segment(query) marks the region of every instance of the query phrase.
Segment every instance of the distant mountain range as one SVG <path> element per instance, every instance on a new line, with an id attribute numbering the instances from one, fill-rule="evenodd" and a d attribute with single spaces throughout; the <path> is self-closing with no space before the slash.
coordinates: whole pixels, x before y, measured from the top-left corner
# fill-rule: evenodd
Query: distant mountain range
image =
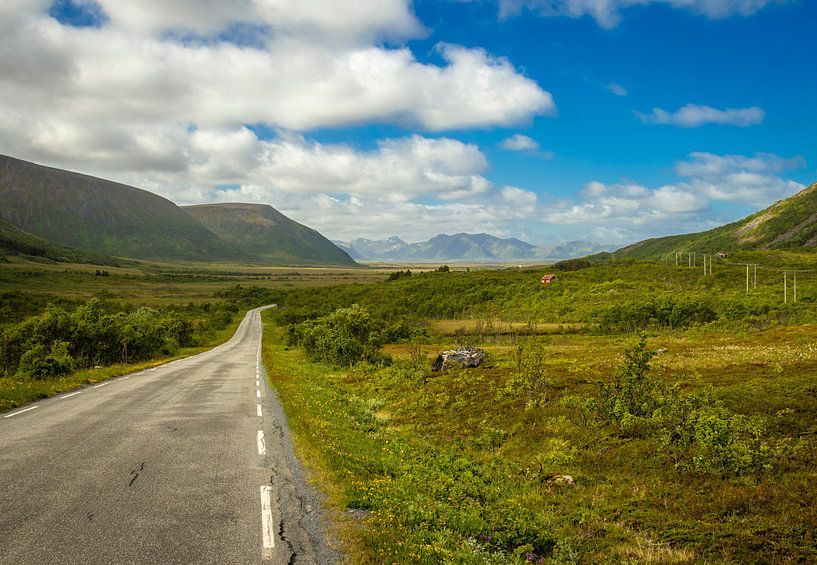
<path id="1" fill-rule="evenodd" d="M 246 204 L 217 204 L 198 207 L 182 208 L 162 197 L 142 189 L 81 174 L 43 166 L 6 156 L 0 155 L 0 221 L 0 249 L 4 254 L 19 253 L 49 257 L 55 260 L 73 260 L 110 264 L 113 257 L 156 260 L 274 264 L 355 265 L 354 261 L 319 233 L 288 218 L 269 206 Z"/>
<path id="2" fill-rule="evenodd" d="M 817 182 L 791 197 L 780 201 L 767 208 L 738 221 L 704 232 L 648 239 L 618 250 L 615 254 L 644 259 L 652 259 L 673 256 L 676 251 L 685 252 L 714 253 L 741 250 L 762 250 L 785 249 L 817 250 Z"/>
<path id="3" fill-rule="evenodd" d="M 391 237 L 385 240 L 356 239 L 349 242 L 337 241 L 333 242 L 357 260 L 365 261 L 412 262 L 450 262 L 545 261 L 567 259 L 601 252 L 614 250 L 615 246 L 606 246 L 584 241 L 575 241 L 549 246 L 535 246 L 515 238 L 500 238 L 487 234 L 472 234 L 460 233 L 453 235 L 440 234 L 425 242 L 407 243 L 398 237 Z"/>

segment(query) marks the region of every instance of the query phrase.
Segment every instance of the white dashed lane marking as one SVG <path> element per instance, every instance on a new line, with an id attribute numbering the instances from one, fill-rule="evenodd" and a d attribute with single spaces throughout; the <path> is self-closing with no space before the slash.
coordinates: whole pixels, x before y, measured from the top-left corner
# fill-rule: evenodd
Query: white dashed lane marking
<path id="1" fill-rule="evenodd" d="M 265 439 L 263 431 L 259 430 L 257 433 L 257 446 L 259 455 L 265 455 L 266 453 Z"/>
<path id="2" fill-rule="evenodd" d="M 258 417 L 262 417 L 262 407 L 259 403 L 259 405 L 257 405 L 257 415 Z"/>
<path id="3" fill-rule="evenodd" d="M 271 559 L 274 546 L 274 530 L 270 496 L 271 492 L 271 486 L 260 486 L 262 518 L 262 537 L 263 541 L 262 558 L 267 560 Z"/>
<path id="4" fill-rule="evenodd" d="M 79 392 L 75 392 L 58 397 L 58 398 L 63 399 L 82 394 L 82 391 L 77 391 Z"/>
<path id="5" fill-rule="evenodd" d="M 10 414 L 4 415 L 4 418 L 8 418 L 13 417 L 18 415 L 35 409 L 39 407 L 40 406 L 31 406 L 33 407 L 26 408 Z"/>

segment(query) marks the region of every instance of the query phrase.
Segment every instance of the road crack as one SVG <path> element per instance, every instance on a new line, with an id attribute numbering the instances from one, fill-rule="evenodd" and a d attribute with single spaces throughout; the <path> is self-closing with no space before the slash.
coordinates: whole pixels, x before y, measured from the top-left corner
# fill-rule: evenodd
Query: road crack
<path id="1" fill-rule="evenodd" d="M 129 482 L 128 487 L 131 487 L 139 476 L 141 471 L 143 471 L 145 466 L 145 462 L 142 462 L 138 467 L 130 472 L 129 476 L 131 477 Z"/>

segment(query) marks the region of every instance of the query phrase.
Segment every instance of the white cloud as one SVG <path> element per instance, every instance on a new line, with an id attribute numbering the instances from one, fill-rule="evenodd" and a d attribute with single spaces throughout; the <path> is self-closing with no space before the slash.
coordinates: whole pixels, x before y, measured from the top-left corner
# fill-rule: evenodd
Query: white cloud
<path id="1" fill-rule="evenodd" d="M 612 82 L 606 85 L 607 90 L 608 90 L 615 95 L 620 97 L 624 97 L 628 95 L 628 91 L 622 86 L 616 83 Z"/>
<path id="2" fill-rule="evenodd" d="M 539 148 L 539 143 L 530 137 L 522 134 L 516 134 L 505 139 L 500 144 L 502 148 L 513 151 L 537 151 Z"/>
<path id="3" fill-rule="evenodd" d="M 766 153 L 759 153 L 751 157 L 736 155 L 719 155 L 703 152 L 694 152 L 690 154 L 691 160 L 679 162 L 676 166 L 676 171 L 680 176 L 710 178 L 717 178 L 727 174 L 739 172 L 774 173 L 790 169 L 802 168 L 806 165 L 805 160 L 799 156 L 785 158 Z"/>
<path id="4" fill-rule="evenodd" d="M 182 204 L 235 200 L 268 203 L 333 237 L 379 236 L 391 233 L 429 237 L 443 231 L 489 231 L 507 234 L 509 224 L 535 213 L 535 194 L 498 189 L 484 176 L 489 164 L 478 147 L 452 138 L 414 135 L 382 140 L 368 151 L 340 143 L 324 144 L 308 139 L 308 130 L 371 123 L 398 124 L 425 131 L 516 125 L 556 110 L 551 95 L 507 60 L 480 49 L 440 43 L 435 49 L 441 63 L 421 63 L 402 42 L 428 33 L 413 13 L 410 0 L 349 1 L 243 0 L 227 3 L 210 0 L 166 0 L 160 7 L 147 0 L 98 0 L 105 17 L 99 27 L 70 27 L 49 16 L 50 0 L 8 0 L 0 4 L 0 153 L 116 180 L 154 191 Z"/>
<path id="5" fill-rule="evenodd" d="M 502 199 L 517 206 L 530 208 L 536 205 L 537 201 L 537 195 L 530 191 L 511 186 L 505 186 L 500 192 Z"/>
<path id="6" fill-rule="evenodd" d="M 637 5 L 662 4 L 681 9 L 713 19 L 720 19 L 737 15 L 744 16 L 752 15 L 771 3 L 779 0 L 498 0 L 500 20 L 515 16 L 526 10 L 545 17 L 563 16 L 577 18 L 588 16 L 593 17 L 601 27 L 612 28 L 618 25 L 621 19 L 621 10 Z"/>
<path id="7" fill-rule="evenodd" d="M 686 177 L 685 181 L 653 188 L 630 182 L 607 184 L 596 181 L 587 183 L 582 192 L 583 200 L 578 203 L 566 202 L 555 206 L 545 214 L 544 221 L 562 225 L 584 225 L 593 230 L 603 229 L 607 237 L 620 236 L 617 241 L 632 241 L 660 233 L 681 233 L 701 230 L 724 223 L 713 210 L 713 205 L 719 202 L 726 202 L 756 209 L 763 208 L 804 188 L 801 184 L 782 178 L 773 173 L 805 165 L 801 157 L 785 158 L 769 154 L 758 154 L 752 157 L 733 155 L 720 156 L 708 153 L 697 152 L 690 154 L 689 160 L 677 164 L 676 169 L 679 175 Z"/>
<path id="8" fill-rule="evenodd" d="M 206 10 L 195 0 L 168 0 L 159 8 L 146 0 L 131 2 L 104 0 L 100 3 L 110 19 L 102 28 L 76 28 L 62 25 L 47 14 L 48 2 L 17 1 L 0 8 L 0 106 L 10 117 L 0 138 L 0 151 L 10 146 L 24 150 L 22 156 L 58 155 L 67 150 L 64 137 L 41 135 L 50 129 L 68 132 L 94 126 L 82 135 L 92 155 L 113 150 L 101 137 L 122 137 L 131 127 L 166 137 L 180 124 L 234 130 L 244 124 L 257 123 L 298 131 L 373 122 L 406 124 L 430 131 L 522 123 L 556 109 L 550 94 L 515 69 L 513 63 L 480 50 L 445 44 L 437 46 L 443 65 L 420 63 L 407 47 L 389 48 L 379 43 L 382 38 L 412 38 L 425 33 L 405 0 L 334 2 L 259 1 L 245 0 L 227 4 L 210 0 Z M 230 27 L 245 22 L 260 30 L 263 41 L 254 49 L 229 41 Z M 209 41 L 179 41 L 191 34 L 220 39 Z M 133 140 L 121 140 L 120 145 L 133 146 Z"/>
<path id="9" fill-rule="evenodd" d="M 355 43 L 367 43 L 381 39 L 402 40 L 424 34 L 424 28 L 411 11 L 408 3 L 403 0 L 380 0 L 373 2 L 362 0 L 349 0 L 341 3 L 334 0 L 312 0 L 305 2 L 298 0 L 233 0 L 227 3 L 220 0 L 166 0 L 158 10 L 153 0 L 97 0 L 110 19 L 112 25 L 145 35 L 152 35 L 172 30 L 185 30 L 207 35 L 217 33 L 232 23 L 259 22 L 270 28 L 273 35 L 279 33 Z"/>
<path id="10" fill-rule="evenodd" d="M 645 123 L 673 125 L 688 128 L 693 128 L 708 124 L 732 125 L 742 127 L 754 125 L 762 122 L 765 117 L 765 112 L 759 107 L 738 108 L 738 109 L 729 108 L 722 110 L 706 106 L 691 104 L 687 104 L 673 113 L 664 110 L 660 108 L 654 108 L 651 114 L 646 114 L 637 113 L 638 117 Z"/>
<path id="11" fill-rule="evenodd" d="M 372 151 L 360 151 L 346 144 L 325 144 L 310 140 L 299 134 L 283 131 L 271 140 L 260 140 L 248 129 L 187 129 L 180 126 L 168 140 L 182 157 L 172 166 L 146 172 L 122 170 L 117 159 L 97 161 L 102 166 L 92 170 L 82 164 L 82 146 L 77 146 L 77 155 L 57 165 L 148 189 L 181 204 L 237 201 L 266 203 L 333 238 L 378 237 L 395 233 L 412 240 L 426 239 L 441 232 L 489 232 L 501 235 L 512 235 L 515 222 L 536 217 L 536 194 L 516 187 L 497 188 L 483 175 L 489 166 L 478 146 L 447 138 L 429 138 L 417 135 L 380 141 Z M 151 154 L 146 147 L 135 147 L 132 159 L 147 160 Z"/>

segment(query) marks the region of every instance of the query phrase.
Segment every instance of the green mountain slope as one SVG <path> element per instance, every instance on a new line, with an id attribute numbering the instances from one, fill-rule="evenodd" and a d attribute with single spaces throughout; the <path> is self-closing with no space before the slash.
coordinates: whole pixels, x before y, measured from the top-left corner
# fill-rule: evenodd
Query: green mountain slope
<path id="1" fill-rule="evenodd" d="M 677 251 L 702 252 L 729 252 L 739 250 L 800 249 L 809 250 L 817 250 L 817 182 L 791 197 L 780 201 L 767 208 L 736 222 L 704 232 L 648 239 L 618 250 L 616 254 L 638 258 L 649 259 L 672 255 Z"/>
<path id="2" fill-rule="evenodd" d="M 246 258 L 244 254 L 219 238 L 167 199 L 141 189 L 85 175 L 47 167 L 5 156 L 0 156 L 0 218 L 29 233 L 54 242 L 101 254 L 136 258 L 202 261 L 228 261 Z"/>
<path id="3" fill-rule="evenodd" d="M 0 219 L 0 257 L 14 255 L 24 255 L 48 259 L 56 262 L 87 263 L 101 265 L 121 265 L 122 261 L 113 258 L 60 245 L 43 239 L 23 231 L 4 220 Z"/>
<path id="4" fill-rule="evenodd" d="M 189 215 L 235 247 L 248 254 L 259 257 L 268 262 L 298 265 L 356 265 L 354 261 L 348 254 L 315 230 L 293 221 L 269 205 L 233 203 L 187 206 L 183 208 Z"/>

